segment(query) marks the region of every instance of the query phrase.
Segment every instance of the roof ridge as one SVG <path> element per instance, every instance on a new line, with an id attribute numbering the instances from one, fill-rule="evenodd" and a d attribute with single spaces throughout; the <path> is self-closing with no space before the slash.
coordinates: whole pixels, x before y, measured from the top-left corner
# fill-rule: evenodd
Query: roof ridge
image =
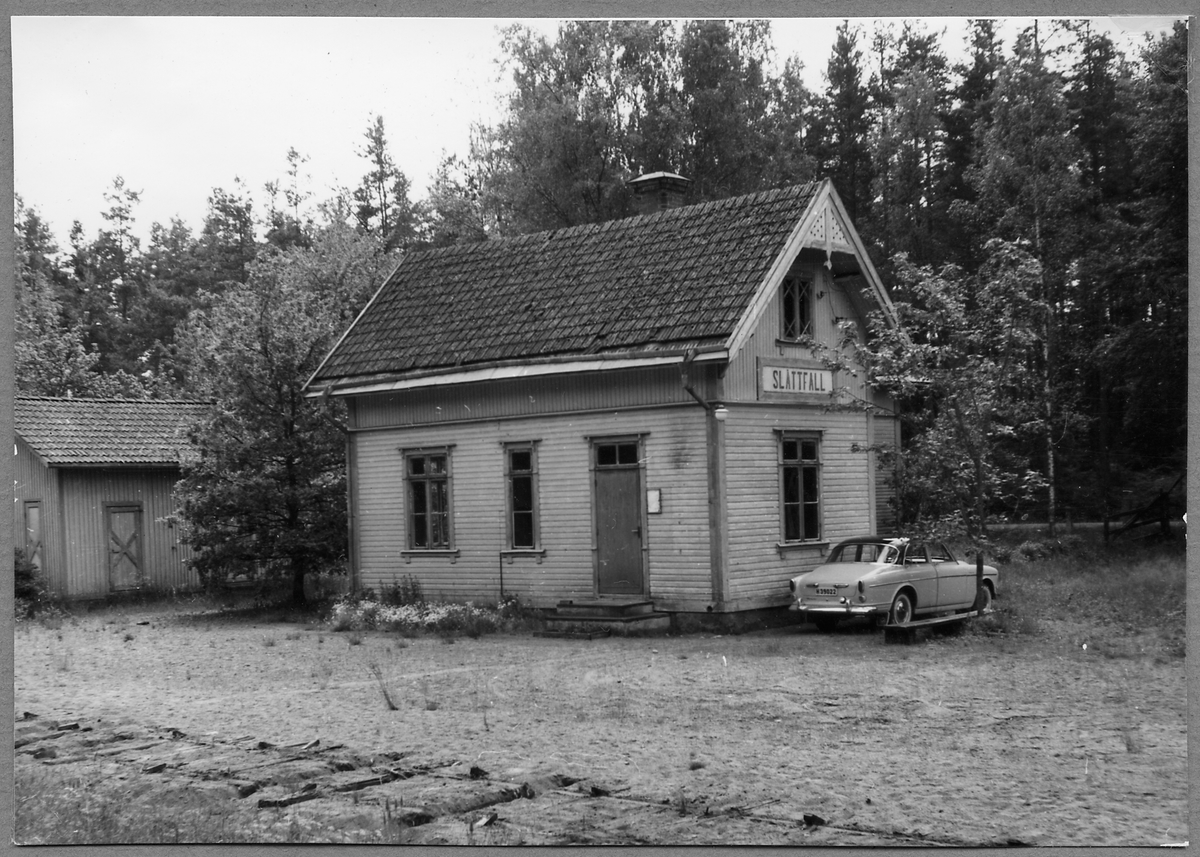
<path id="1" fill-rule="evenodd" d="M 508 236 L 486 239 L 478 241 L 418 249 L 407 254 L 407 258 L 417 257 L 450 255 L 456 252 L 464 253 L 480 247 L 507 244 L 531 243 L 574 233 L 583 234 L 591 230 L 597 231 L 632 227 L 639 224 L 650 224 L 660 220 L 677 219 L 687 215 L 701 215 L 706 211 L 743 205 L 756 198 L 773 201 L 788 191 L 807 194 L 823 180 L 811 181 L 694 203 L 644 214 L 638 214 Z"/>

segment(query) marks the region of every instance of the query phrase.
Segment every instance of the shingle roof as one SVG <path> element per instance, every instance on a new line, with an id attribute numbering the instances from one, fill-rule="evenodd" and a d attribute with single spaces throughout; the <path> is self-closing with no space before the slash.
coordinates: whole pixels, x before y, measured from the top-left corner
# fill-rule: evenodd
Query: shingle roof
<path id="1" fill-rule="evenodd" d="M 16 433 L 48 464 L 60 466 L 137 465 L 155 466 L 179 463 L 189 450 L 186 429 L 211 406 L 204 402 L 34 397 L 19 396 L 14 399 L 14 421 Z"/>
<path id="2" fill-rule="evenodd" d="M 822 186 L 813 183 L 602 223 L 517 237 L 415 252 L 406 257 L 311 380 L 309 384 L 443 368 L 588 354 L 653 350 L 667 344 L 698 345 L 723 343 L 729 338 L 755 292 Z"/>

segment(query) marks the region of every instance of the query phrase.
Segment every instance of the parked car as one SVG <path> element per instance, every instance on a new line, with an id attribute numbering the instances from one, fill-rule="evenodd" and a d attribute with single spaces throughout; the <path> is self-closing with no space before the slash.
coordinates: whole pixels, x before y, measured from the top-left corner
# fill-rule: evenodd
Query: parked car
<path id="1" fill-rule="evenodd" d="M 984 565 L 982 583 L 977 591 L 976 564 L 959 560 L 942 542 L 872 536 L 850 538 L 834 546 L 825 563 L 811 571 L 794 577 L 789 584 L 795 600 L 792 607 L 816 625 L 819 630 L 830 631 L 843 619 L 859 616 L 870 617 L 877 625 L 903 626 L 917 620 L 943 616 L 951 617 L 977 610 L 989 610 L 999 588 L 999 572 L 995 567 Z"/>

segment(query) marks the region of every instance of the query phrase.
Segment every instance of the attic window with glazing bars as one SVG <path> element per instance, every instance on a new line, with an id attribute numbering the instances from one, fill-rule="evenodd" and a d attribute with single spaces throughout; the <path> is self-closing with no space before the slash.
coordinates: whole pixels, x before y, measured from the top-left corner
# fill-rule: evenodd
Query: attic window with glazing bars
<path id="1" fill-rule="evenodd" d="M 812 311 L 811 284 L 807 281 L 790 277 L 785 279 L 781 289 L 781 310 L 782 326 L 781 339 L 795 341 L 812 335 Z"/>

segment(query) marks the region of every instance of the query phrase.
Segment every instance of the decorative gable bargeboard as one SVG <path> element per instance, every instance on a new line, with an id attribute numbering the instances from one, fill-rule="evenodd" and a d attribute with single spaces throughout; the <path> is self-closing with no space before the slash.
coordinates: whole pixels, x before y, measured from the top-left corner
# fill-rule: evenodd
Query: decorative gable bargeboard
<path id="1" fill-rule="evenodd" d="M 514 594 L 535 607 L 591 599 L 642 599 L 665 611 L 725 612 L 785 605 L 789 578 L 818 562 L 832 541 L 885 526 L 887 484 L 876 467 L 874 448 L 896 438 L 890 404 L 813 349 L 837 347 L 839 325 L 852 321 L 862 337 L 868 311 L 892 315 L 891 303 L 831 183 L 827 180 L 600 224 L 412 253 L 402 261 L 307 383 L 310 397 L 343 397 L 348 404 L 352 565 L 357 585 L 379 588 L 412 576 L 432 598 L 482 601 Z"/>

